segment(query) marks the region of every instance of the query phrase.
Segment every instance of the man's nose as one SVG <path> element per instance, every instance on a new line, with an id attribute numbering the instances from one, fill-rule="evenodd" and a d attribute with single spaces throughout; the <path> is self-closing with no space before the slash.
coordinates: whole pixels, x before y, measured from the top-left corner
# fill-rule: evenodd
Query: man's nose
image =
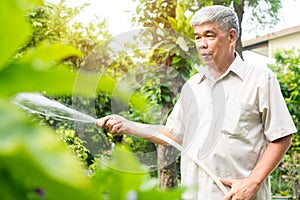
<path id="1" fill-rule="evenodd" d="M 202 38 L 198 40 L 197 43 L 197 47 L 203 49 L 207 48 L 208 44 L 207 46 L 207 42 L 206 38 Z"/>

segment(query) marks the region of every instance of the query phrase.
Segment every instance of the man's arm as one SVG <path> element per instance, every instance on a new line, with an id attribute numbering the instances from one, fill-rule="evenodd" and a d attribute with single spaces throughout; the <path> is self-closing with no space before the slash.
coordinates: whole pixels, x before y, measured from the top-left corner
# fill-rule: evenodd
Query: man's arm
<path id="1" fill-rule="evenodd" d="M 144 124 L 130 121 L 118 115 L 111 115 L 98 119 L 95 123 L 95 125 L 100 128 L 108 128 L 111 133 L 116 134 L 130 134 L 138 137 L 143 138 L 155 143 L 166 145 L 169 144 L 164 141 L 155 136 L 159 133 L 164 135 L 168 137 L 181 145 L 181 141 L 179 140 L 172 134 L 169 131 L 165 126 L 161 125 L 156 125 Z"/>
<path id="2" fill-rule="evenodd" d="M 247 200 L 251 200 L 256 194 L 260 188 L 261 184 L 272 171 L 276 168 L 291 145 L 291 140 L 292 134 L 269 143 L 266 149 L 261 158 L 251 173 L 247 178 L 243 179 L 230 180 L 228 179 L 221 179 L 222 184 L 232 187 L 228 194 L 224 198 L 224 200 L 239 199 Z"/>

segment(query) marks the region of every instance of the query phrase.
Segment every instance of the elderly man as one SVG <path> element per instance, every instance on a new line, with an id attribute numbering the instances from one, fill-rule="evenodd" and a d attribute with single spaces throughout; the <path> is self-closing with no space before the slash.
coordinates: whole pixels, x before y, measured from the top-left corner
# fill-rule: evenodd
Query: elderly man
<path id="1" fill-rule="evenodd" d="M 210 6 L 197 11 L 191 21 L 191 25 L 194 29 L 195 41 L 200 57 L 206 67 L 199 68 L 199 73 L 191 77 L 182 88 L 181 95 L 167 121 L 165 126 L 148 125 L 131 122 L 119 116 L 113 115 L 99 119 L 95 124 L 99 127 L 108 127 L 112 133 L 124 133 L 146 138 L 157 143 L 166 143 L 157 138 L 149 136 L 140 129 L 136 129 L 129 124 L 133 123 L 138 127 L 152 128 L 182 144 L 186 153 L 194 154 L 213 171 L 229 191 L 225 197 L 209 177 L 191 160 L 183 152 L 181 165 L 182 185 L 190 187 L 197 186 L 197 190 L 184 193 L 183 199 L 216 200 L 249 200 L 253 199 L 262 200 L 267 200 L 271 199 L 270 185 L 268 175 L 275 169 L 290 146 L 292 134 L 297 131 L 290 116 L 281 93 L 278 82 L 274 74 L 266 67 L 257 65 L 253 66 L 244 62 L 235 51 L 235 45 L 239 31 L 237 15 L 232 9 L 222 6 Z"/>

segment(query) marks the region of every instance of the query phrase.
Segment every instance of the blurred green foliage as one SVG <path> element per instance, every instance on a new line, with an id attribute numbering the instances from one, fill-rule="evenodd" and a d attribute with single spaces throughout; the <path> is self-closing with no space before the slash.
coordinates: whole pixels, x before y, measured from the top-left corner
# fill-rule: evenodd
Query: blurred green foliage
<path id="1" fill-rule="evenodd" d="M 78 160 L 67 148 L 55 134 L 53 130 L 35 123 L 9 100 L 19 92 L 45 92 L 49 94 L 63 95 L 72 93 L 76 73 L 68 68 L 68 62 L 63 62 L 73 57 L 81 58 L 82 54 L 77 48 L 67 45 L 61 41 L 38 42 L 37 46 L 26 46 L 26 42 L 30 37 L 32 31 L 29 21 L 24 17 L 28 10 L 32 10 L 36 6 L 42 6 L 42 2 L 35 0 L 7 0 L 1 2 L 0 11 L 1 15 L 0 22 L 0 38 L 1 42 L 0 51 L 0 119 L 0 199 L 106 199 L 126 199 L 131 194 L 135 195 L 137 199 L 158 199 L 162 197 L 166 199 L 180 199 L 181 190 L 165 191 L 158 191 L 155 186 L 145 187 L 149 179 L 147 174 L 141 173 L 139 164 L 134 157 L 129 154 L 123 155 L 124 147 L 117 148 L 114 154 L 109 167 L 97 163 L 95 174 L 88 176 L 84 173 L 83 167 Z M 86 156 L 86 149 L 81 149 L 80 141 L 74 139 L 72 132 L 64 132 L 67 141 L 78 146 L 74 150 L 82 151 L 81 155 Z M 125 166 L 140 173 L 132 174 L 116 170 Z"/>
<path id="2" fill-rule="evenodd" d="M 271 65 L 272 70 L 276 72 L 281 87 L 282 93 L 284 97 L 294 122 L 298 130 L 300 130 L 300 81 L 299 83 L 300 77 L 300 59 L 299 61 L 300 53 L 300 49 L 291 48 L 293 49 L 283 49 L 277 50 L 274 54 L 275 64 Z M 289 195 L 298 200 L 300 197 L 300 154 L 300 133 L 294 133 L 292 140 L 292 145 L 277 169 L 273 172 L 271 177 L 272 189 L 274 193 L 280 194 L 284 194 Z"/>
<path id="3" fill-rule="evenodd" d="M 300 59 L 299 61 L 300 53 L 300 49 L 293 49 L 287 50 L 279 50 L 274 54 L 275 62 L 276 64 L 270 66 L 277 74 L 278 79 L 281 87 L 282 92 L 294 122 L 298 130 L 300 130 L 300 108 L 299 110 L 300 104 Z M 295 151 L 300 153 L 300 136 L 297 132 L 293 137 L 293 142 L 290 151 Z"/>

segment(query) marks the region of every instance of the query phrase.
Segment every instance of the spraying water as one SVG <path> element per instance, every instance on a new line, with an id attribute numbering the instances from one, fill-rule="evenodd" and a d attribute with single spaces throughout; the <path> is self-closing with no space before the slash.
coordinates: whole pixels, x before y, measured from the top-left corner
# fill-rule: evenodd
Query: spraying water
<path id="1" fill-rule="evenodd" d="M 39 114 L 47 116 L 56 118 L 57 119 L 63 119 L 80 122 L 85 123 L 93 123 L 97 120 L 95 118 L 91 116 L 78 111 L 68 107 L 58 102 L 59 101 L 52 100 L 38 93 L 20 93 L 13 99 L 14 103 L 21 107 L 23 109 L 33 114 Z"/>

